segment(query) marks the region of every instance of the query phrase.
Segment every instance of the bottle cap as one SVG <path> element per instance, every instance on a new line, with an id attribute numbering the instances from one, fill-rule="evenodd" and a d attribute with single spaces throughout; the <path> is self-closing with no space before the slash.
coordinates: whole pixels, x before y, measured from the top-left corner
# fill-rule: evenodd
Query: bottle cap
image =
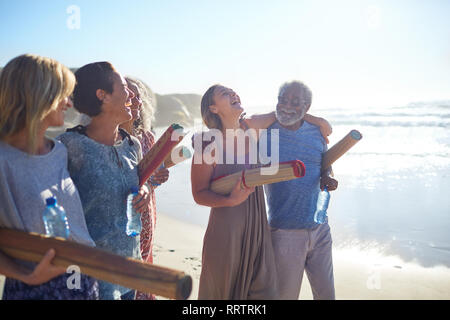
<path id="1" fill-rule="evenodd" d="M 55 205 L 57 201 L 55 196 L 46 199 L 46 204 L 47 206 L 51 206 Z"/>
<path id="2" fill-rule="evenodd" d="M 137 194 L 139 192 L 139 188 L 136 186 L 134 186 L 130 188 L 130 193 L 135 194 Z"/>

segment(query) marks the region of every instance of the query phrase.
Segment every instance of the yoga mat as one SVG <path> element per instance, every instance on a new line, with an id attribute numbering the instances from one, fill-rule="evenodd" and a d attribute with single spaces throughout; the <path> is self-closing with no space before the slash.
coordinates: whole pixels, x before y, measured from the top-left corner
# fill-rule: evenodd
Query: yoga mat
<path id="1" fill-rule="evenodd" d="M 172 124 L 163 134 L 157 141 L 155 144 L 139 163 L 138 165 L 139 181 L 139 185 L 141 186 L 148 180 L 155 170 L 159 168 L 166 158 L 170 154 L 172 150 L 184 137 L 187 133 L 183 131 L 183 127 L 177 124 Z M 179 133 L 179 138 L 173 142 L 171 139 L 172 135 L 176 129 Z"/>
<path id="2" fill-rule="evenodd" d="M 285 162 L 279 164 L 279 168 L 277 173 L 273 175 L 261 175 L 261 167 L 240 171 L 230 175 L 221 176 L 216 178 L 211 181 L 210 190 L 219 194 L 226 195 L 230 193 L 238 180 L 242 177 L 242 187 L 252 187 L 284 181 L 286 181 L 302 177 L 305 175 L 305 165 L 299 160 L 295 160 L 291 161 Z"/>
<path id="3" fill-rule="evenodd" d="M 362 134 L 356 130 L 352 130 L 343 138 L 327 151 L 324 155 L 322 159 L 322 172 L 329 168 L 334 162 L 342 156 L 358 142 L 362 139 Z"/>
<path id="4" fill-rule="evenodd" d="M 192 155 L 190 151 L 187 147 L 183 146 L 178 146 L 180 147 L 175 147 L 171 153 L 167 156 L 163 163 L 165 168 L 169 168 L 190 158 L 191 158 Z M 178 154 L 179 158 L 180 159 L 176 159 L 177 163 L 172 160 L 172 153 L 174 153 Z"/>
<path id="5" fill-rule="evenodd" d="M 82 273 L 98 279 L 117 284 L 144 292 L 151 293 L 173 299 L 188 299 L 192 289 L 192 278 L 183 272 L 142 262 L 131 258 L 127 258 L 99 249 L 59 238 L 54 238 L 43 235 L 4 228 L 0 228 L 0 250 L 11 257 L 32 262 L 40 262 L 45 253 L 52 248 L 57 252 L 52 262 L 54 265 L 61 266 L 66 268 L 71 265 L 75 265 L 79 267 Z"/>

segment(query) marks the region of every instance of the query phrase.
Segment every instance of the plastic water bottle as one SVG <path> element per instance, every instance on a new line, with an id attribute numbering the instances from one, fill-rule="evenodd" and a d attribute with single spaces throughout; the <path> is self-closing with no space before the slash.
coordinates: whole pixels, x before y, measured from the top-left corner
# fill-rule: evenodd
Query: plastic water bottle
<path id="1" fill-rule="evenodd" d="M 327 188 L 325 187 L 323 191 L 320 192 L 318 197 L 316 209 L 314 216 L 314 220 L 316 224 L 321 224 L 325 223 L 327 215 L 327 211 L 329 204 L 330 198 L 330 194 Z"/>
<path id="2" fill-rule="evenodd" d="M 61 237 L 67 239 L 70 234 L 69 227 L 65 211 L 63 207 L 58 205 L 56 197 L 55 196 L 46 199 L 46 208 L 43 213 L 43 219 L 46 232 L 46 235 L 53 237 Z"/>
<path id="3" fill-rule="evenodd" d="M 133 187 L 130 189 L 130 193 L 127 198 L 127 219 L 128 219 L 126 227 L 126 234 L 129 236 L 134 237 L 139 235 L 141 231 L 142 227 L 141 222 L 141 218 L 140 214 L 136 212 L 133 206 L 132 202 L 134 198 L 138 193 L 138 187 Z"/>

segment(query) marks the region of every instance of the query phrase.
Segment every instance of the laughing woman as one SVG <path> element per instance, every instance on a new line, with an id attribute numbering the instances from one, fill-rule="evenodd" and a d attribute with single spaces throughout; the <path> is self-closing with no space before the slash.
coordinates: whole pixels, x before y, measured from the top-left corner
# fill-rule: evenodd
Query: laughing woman
<path id="1" fill-rule="evenodd" d="M 126 77 L 127 85 L 134 95 L 131 101 L 132 120 L 121 124 L 120 127 L 126 130 L 133 136 L 139 139 L 142 149 L 143 157 L 148 153 L 155 143 L 155 137 L 151 130 L 152 117 L 154 112 L 150 96 L 149 91 L 144 83 L 136 79 L 130 77 Z M 150 189 L 150 200 L 147 209 L 141 214 L 142 230 L 140 236 L 140 245 L 142 260 L 148 263 L 153 263 L 153 248 L 156 219 L 156 205 L 155 190 L 160 184 L 164 183 L 168 180 L 169 174 L 169 170 L 164 168 L 156 171 L 156 173 L 151 177 L 148 185 Z M 136 300 L 156 300 L 155 295 L 138 291 L 136 294 Z"/>
<path id="2" fill-rule="evenodd" d="M 230 164 L 215 163 L 211 164 L 204 162 L 198 164 L 193 161 L 191 171 L 191 181 L 194 200 L 201 205 L 211 207 L 207 230 L 204 237 L 202 259 L 202 267 L 198 299 L 236 300 L 259 299 L 278 299 L 278 294 L 275 261 L 270 231 L 267 221 L 263 187 L 241 189 L 240 180 L 229 195 L 225 196 L 215 193 L 209 189 L 211 180 L 217 177 L 234 173 L 250 167 L 248 144 L 244 153 L 239 155 L 240 150 L 235 151 L 234 163 Z M 225 152 L 229 147 L 233 150 L 234 146 L 228 146 L 225 137 L 226 129 L 247 129 L 251 128 L 257 130 L 268 128 L 276 119 L 274 112 L 267 114 L 257 115 L 244 119 L 239 96 L 232 90 L 220 85 L 214 85 L 207 90 L 201 101 L 201 112 L 203 120 L 208 128 L 221 130 L 224 138 L 223 145 L 223 159 L 227 159 Z M 305 118 L 322 126 L 328 131 L 328 123 L 322 119 L 309 116 Z M 245 163 L 237 163 L 238 157 L 245 158 Z"/>
<path id="3" fill-rule="evenodd" d="M 0 226 L 42 234 L 46 234 L 41 214 L 45 209 L 46 198 L 56 196 L 58 203 L 65 208 L 70 230 L 69 240 L 89 246 L 95 245 L 88 232 L 79 195 L 69 175 L 67 168 L 67 150 L 61 142 L 45 137 L 45 132 L 49 126 L 62 126 L 64 122 L 64 111 L 72 106 L 70 97 L 75 84 L 75 77 L 70 70 L 55 60 L 34 55 L 22 55 L 8 62 L 0 75 Z M 81 289 L 72 290 L 67 287 L 69 274 L 65 274 L 65 269 L 50 264 L 56 252 L 50 249 L 39 264 L 13 259 L 0 252 L 0 274 L 7 275 L 3 295 L 4 300 L 28 299 L 37 300 L 49 299 L 53 300 L 68 299 L 98 299 L 98 282 L 91 278 L 81 274 Z"/>
<path id="4" fill-rule="evenodd" d="M 127 257 L 141 259 L 139 237 L 128 237 L 125 232 L 127 220 L 126 209 L 126 199 L 131 187 L 138 186 L 137 164 L 142 158 L 141 146 L 138 140 L 119 127 L 119 125 L 132 119 L 130 106 L 133 93 L 128 87 L 125 78 L 108 62 L 99 62 L 86 65 L 79 69 L 75 74 L 77 82 L 74 92 L 74 106 L 78 111 L 91 117 L 91 121 L 86 127 L 80 126 L 70 129 L 58 138 L 67 146 L 69 156 L 68 167 L 71 176 L 79 191 L 85 214 L 87 226 L 92 237 L 99 248 Z M 100 282 L 100 299 L 133 299 L 135 294 L 133 290 L 109 283 Z M 150 198 L 148 189 L 144 184 L 134 202 L 136 210 L 142 214 L 147 209 Z"/>

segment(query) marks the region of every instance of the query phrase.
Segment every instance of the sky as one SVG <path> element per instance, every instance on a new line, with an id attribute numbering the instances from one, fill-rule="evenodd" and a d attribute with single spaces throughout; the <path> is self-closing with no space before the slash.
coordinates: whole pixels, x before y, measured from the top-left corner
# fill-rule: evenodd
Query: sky
<path id="1" fill-rule="evenodd" d="M 418 101 L 450 99 L 450 0 L 397 0 L 393 1 L 359 0 L 324 1 L 244 0 L 236 1 L 164 0 L 96 1 L 72 0 L 0 0 L 0 66 L 4 66 L 12 58 L 23 53 L 33 53 L 54 58 L 70 67 L 78 67 L 96 61 L 109 61 L 123 74 L 142 78 L 156 93 L 204 93 L 209 86 L 218 83 L 231 87 L 240 95 L 244 106 L 257 111 L 275 107 L 278 89 L 283 82 L 300 79 L 313 91 L 313 108 L 367 107 L 393 106 Z"/>

